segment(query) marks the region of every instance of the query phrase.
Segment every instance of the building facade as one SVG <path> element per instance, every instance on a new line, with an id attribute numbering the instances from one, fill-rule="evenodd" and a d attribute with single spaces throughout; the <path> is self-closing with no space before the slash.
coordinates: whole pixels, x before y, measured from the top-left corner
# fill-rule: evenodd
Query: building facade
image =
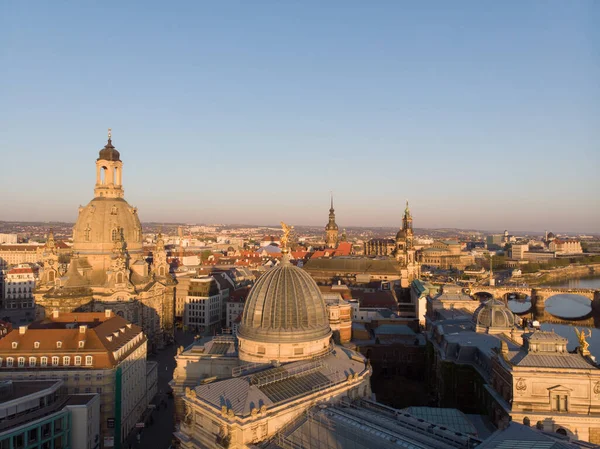
<path id="1" fill-rule="evenodd" d="M 103 313 L 83 313 L 62 314 L 56 312 L 42 320 L 12 331 L 0 341 L 0 380 L 25 380 L 62 379 L 69 394 L 95 393 L 100 395 L 101 437 L 123 439 L 134 426 L 152 398 L 146 392 L 153 387 L 147 383 L 147 340 L 140 328 L 107 310 Z M 110 427 L 109 422 L 115 423 Z"/>
<path id="2" fill-rule="evenodd" d="M 2 307 L 6 309 L 19 309 L 23 308 L 33 309 L 34 305 L 34 298 L 33 294 L 35 287 L 35 276 L 32 268 L 25 265 L 19 265 L 6 272 L 4 279 L 4 291 Z"/>
<path id="3" fill-rule="evenodd" d="M 201 276 L 203 277 L 191 278 L 188 293 L 185 300 L 184 323 L 188 327 L 208 329 L 215 328 L 221 324 L 222 311 L 224 306 L 222 296 L 217 282 L 210 276 Z"/>

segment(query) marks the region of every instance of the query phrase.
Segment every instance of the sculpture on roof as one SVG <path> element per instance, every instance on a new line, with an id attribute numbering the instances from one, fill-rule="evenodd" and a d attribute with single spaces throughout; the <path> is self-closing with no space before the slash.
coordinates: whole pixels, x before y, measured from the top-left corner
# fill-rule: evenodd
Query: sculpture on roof
<path id="1" fill-rule="evenodd" d="M 283 249 L 288 249 L 288 245 L 290 241 L 290 234 L 292 233 L 293 227 L 293 226 L 288 225 L 282 221 L 281 223 L 283 234 L 282 238 L 281 239 L 281 245 Z"/>
<path id="2" fill-rule="evenodd" d="M 574 329 L 577 337 L 579 341 L 579 348 L 582 355 L 589 355 L 590 353 L 588 349 L 589 348 L 589 344 L 586 340 L 586 338 L 590 338 L 592 334 L 590 329 L 589 331 L 588 329 L 588 334 L 586 335 L 584 330 L 579 331 L 579 330 L 576 326 Z"/>

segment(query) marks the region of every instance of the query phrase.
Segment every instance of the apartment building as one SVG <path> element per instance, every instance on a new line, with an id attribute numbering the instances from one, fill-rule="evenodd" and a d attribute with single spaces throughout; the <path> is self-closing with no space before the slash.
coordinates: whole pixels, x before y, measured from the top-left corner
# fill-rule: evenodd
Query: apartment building
<path id="1" fill-rule="evenodd" d="M 140 328 L 107 309 L 104 313 L 48 313 L 45 319 L 13 330 L 0 340 L 0 380 L 33 380 L 62 379 L 69 394 L 95 393 L 100 396 L 101 433 L 103 441 L 125 437 L 138 421 L 156 390 L 156 364 L 146 363 L 147 339 Z"/>

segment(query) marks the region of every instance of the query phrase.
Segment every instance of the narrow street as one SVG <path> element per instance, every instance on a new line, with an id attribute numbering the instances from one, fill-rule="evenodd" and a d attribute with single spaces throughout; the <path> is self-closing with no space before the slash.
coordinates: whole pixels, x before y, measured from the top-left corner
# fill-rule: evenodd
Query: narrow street
<path id="1" fill-rule="evenodd" d="M 131 432 L 127 439 L 123 444 L 123 449 L 139 449 L 143 448 L 156 449 L 168 449 L 172 442 L 172 435 L 174 428 L 174 400 L 168 397 L 166 393 L 170 389 L 168 382 L 172 379 L 174 369 L 176 364 L 174 359 L 178 346 L 184 346 L 185 347 L 193 341 L 194 334 L 190 332 L 184 333 L 183 331 L 177 330 L 175 334 L 176 343 L 158 352 L 158 354 L 149 356 L 148 360 L 158 362 L 158 391 L 157 395 L 151 403 L 157 405 L 151 415 L 152 426 L 149 424 L 150 418 L 147 419 L 146 427 L 140 433 L 137 429 Z M 142 435 L 138 443 L 137 436 L 138 432 Z"/>

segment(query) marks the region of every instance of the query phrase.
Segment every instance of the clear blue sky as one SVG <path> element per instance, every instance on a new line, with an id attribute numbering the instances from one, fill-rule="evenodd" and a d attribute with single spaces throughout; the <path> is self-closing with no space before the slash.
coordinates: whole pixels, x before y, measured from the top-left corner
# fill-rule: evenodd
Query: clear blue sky
<path id="1" fill-rule="evenodd" d="M 272 224 L 284 220 L 297 224 L 326 224 L 330 189 L 334 191 L 339 225 L 399 225 L 405 197 L 410 199 L 416 227 L 462 227 L 488 229 L 600 232 L 600 1 L 454 1 L 426 2 L 390 1 L 243 1 L 137 2 L 3 2 L 0 23 L 0 220 L 75 220 L 78 206 L 92 199 L 97 151 L 105 144 L 107 127 L 113 128 L 113 142 L 122 154 L 126 200 L 139 207 L 141 220 Z"/>

